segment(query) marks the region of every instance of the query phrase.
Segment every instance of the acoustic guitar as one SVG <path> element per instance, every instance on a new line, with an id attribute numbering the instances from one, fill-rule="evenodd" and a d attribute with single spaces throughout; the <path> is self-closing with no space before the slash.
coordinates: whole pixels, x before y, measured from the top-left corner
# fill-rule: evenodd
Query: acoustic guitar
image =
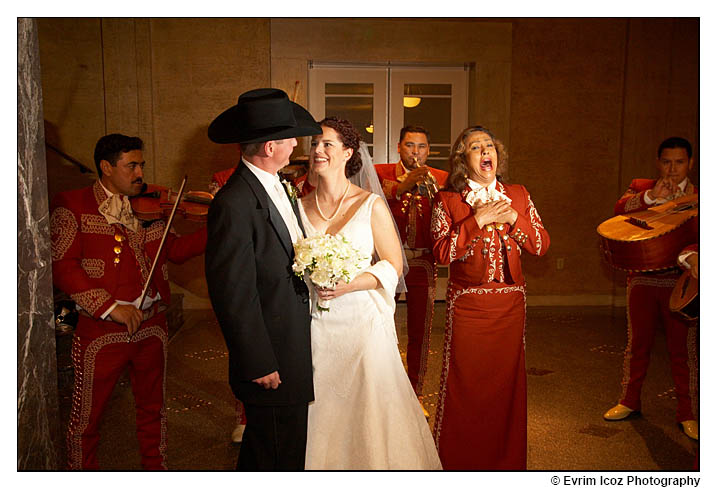
<path id="1" fill-rule="evenodd" d="M 677 313 L 689 320 L 694 320 L 698 318 L 699 314 L 699 293 L 698 280 L 692 277 L 690 270 L 686 270 L 678 280 L 673 290 L 669 300 L 669 309 L 673 312 Z"/>
<path id="2" fill-rule="evenodd" d="M 601 249 L 604 257 L 610 265 L 619 269 L 634 272 L 658 271 L 676 267 L 677 256 L 684 247 L 692 243 L 696 243 L 698 238 L 698 194 L 689 194 L 663 204 L 644 210 L 616 216 L 605 221 L 596 228 L 601 240 Z"/>

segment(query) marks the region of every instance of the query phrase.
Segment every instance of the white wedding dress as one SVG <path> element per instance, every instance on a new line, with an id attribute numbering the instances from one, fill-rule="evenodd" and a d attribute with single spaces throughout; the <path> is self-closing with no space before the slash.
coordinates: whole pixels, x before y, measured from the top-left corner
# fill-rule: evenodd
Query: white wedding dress
<path id="1" fill-rule="evenodd" d="M 381 284 L 380 289 L 352 292 L 331 300 L 327 304 L 329 311 L 318 311 L 316 307 L 317 296 L 312 285 L 312 306 L 311 339 L 315 401 L 309 404 L 307 444 L 305 469 L 364 470 L 375 469 L 410 470 L 441 469 L 441 464 L 426 420 L 403 366 L 398 348 L 394 320 L 394 293 L 397 282 L 397 273 L 385 259 L 363 270 L 377 276 Z M 371 226 L 371 214 L 374 202 L 379 196 L 372 193 L 340 231 L 360 252 L 371 258 L 375 250 Z M 307 236 L 319 234 L 311 225 L 300 203 L 300 214 Z"/>

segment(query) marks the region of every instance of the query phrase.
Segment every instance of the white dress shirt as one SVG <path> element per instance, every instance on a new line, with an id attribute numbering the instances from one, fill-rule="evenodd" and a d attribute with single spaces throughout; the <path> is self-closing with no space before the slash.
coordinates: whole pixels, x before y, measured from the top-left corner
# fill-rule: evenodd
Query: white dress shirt
<path id="1" fill-rule="evenodd" d="M 242 161 L 247 167 L 258 179 L 266 191 L 273 203 L 280 213 L 289 231 L 291 237 L 292 243 L 296 243 L 298 239 L 303 238 L 303 234 L 299 225 L 288 196 L 277 174 L 272 174 L 264 170 L 257 167 L 243 158 Z"/>

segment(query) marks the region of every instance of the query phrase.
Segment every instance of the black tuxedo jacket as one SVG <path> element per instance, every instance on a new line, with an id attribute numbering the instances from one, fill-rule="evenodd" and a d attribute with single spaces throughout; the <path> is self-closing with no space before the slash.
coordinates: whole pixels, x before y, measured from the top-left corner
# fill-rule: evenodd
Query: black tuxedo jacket
<path id="1" fill-rule="evenodd" d="M 205 256 L 206 275 L 210 299 L 229 351 L 229 382 L 236 397 L 246 403 L 265 406 L 298 404 L 313 400 L 310 328 L 309 295 L 306 284 L 291 271 L 294 254 L 290 234 L 280 214 L 260 182 L 241 160 L 236 171 L 216 195 L 210 207 L 208 217 L 208 238 Z M 266 389 L 251 381 L 277 370 L 282 381 L 277 390 Z"/>

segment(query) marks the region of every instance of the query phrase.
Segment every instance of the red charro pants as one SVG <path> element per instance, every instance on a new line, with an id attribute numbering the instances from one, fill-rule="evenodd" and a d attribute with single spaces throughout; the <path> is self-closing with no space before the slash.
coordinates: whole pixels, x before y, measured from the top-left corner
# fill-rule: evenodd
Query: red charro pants
<path id="1" fill-rule="evenodd" d="M 696 326 L 684 320 L 677 314 L 671 313 L 668 306 L 671 293 L 676 281 L 676 276 L 636 275 L 629 277 L 627 290 L 628 318 L 627 346 L 624 355 L 623 377 L 622 382 L 623 388 L 620 403 L 634 410 L 641 410 L 641 388 L 647 372 L 656 329 L 661 322 L 664 326 L 671 367 L 671 371 L 675 387 L 677 402 L 676 418 L 678 422 L 696 419 L 697 403 L 697 357 Z"/>
<path id="2" fill-rule="evenodd" d="M 427 254 L 408 260 L 409 271 L 405 278 L 407 289 L 407 331 L 408 335 L 407 356 L 408 377 L 417 396 L 422 396 L 424 379 L 426 374 L 434 309 L 434 302 L 436 293 L 437 269 L 433 254 Z"/>
<path id="3" fill-rule="evenodd" d="M 247 425 L 246 413 L 243 404 L 239 399 L 235 399 L 235 419 L 236 417 L 235 425 Z"/>
<path id="4" fill-rule="evenodd" d="M 68 465 L 70 469 L 98 469 L 97 450 L 99 439 L 99 425 L 107 403 L 120 376 L 128 367 L 136 406 L 136 429 L 144 470 L 166 469 L 166 415 L 164 403 L 167 344 L 167 326 L 165 314 L 160 313 L 143 322 L 128 344 L 128 334 L 125 326 L 111 321 L 99 321 L 80 315 L 73 341 L 72 355 L 75 378 L 72 408 L 67 435 Z"/>

